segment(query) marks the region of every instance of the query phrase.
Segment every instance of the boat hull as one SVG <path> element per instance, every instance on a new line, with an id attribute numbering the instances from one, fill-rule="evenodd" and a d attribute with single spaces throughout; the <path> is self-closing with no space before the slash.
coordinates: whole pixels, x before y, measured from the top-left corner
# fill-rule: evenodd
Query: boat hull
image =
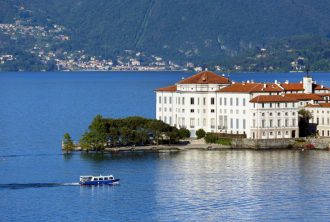
<path id="1" fill-rule="evenodd" d="M 83 185 L 112 185 L 118 183 L 120 179 L 115 179 L 113 180 L 94 181 L 89 181 L 81 182 L 78 184 Z"/>

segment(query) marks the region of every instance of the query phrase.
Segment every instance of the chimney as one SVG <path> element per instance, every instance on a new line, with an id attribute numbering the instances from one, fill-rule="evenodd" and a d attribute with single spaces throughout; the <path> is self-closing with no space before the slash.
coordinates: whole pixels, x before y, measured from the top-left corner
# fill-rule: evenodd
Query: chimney
<path id="1" fill-rule="evenodd" d="M 289 80 L 287 80 L 286 79 L 285 84 L 289 84 Z"/>
<path id="2" fill-rule="evenodd" d="M 247 80 L 247 83 L 250 83 L 250 80 Z"/>
<path id="3" fill-rule="evenodd" d="M 276 80 L 273 82 L 276 84 L 278 84 L 278 81 Z"/>

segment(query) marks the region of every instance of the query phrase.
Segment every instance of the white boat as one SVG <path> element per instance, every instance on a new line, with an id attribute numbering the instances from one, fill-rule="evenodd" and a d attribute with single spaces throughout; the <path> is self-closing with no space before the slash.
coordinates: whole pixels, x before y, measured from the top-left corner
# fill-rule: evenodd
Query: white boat
<path id="1" fill-rule="evenodd" d="M 118 183 L 120 179 L 115 179 L 114 176 L 110 175 L 106 176 L 99 175 L 99 176 L 86 175 L 88 176 L 80 176 L 80 180 L 79 184 L 82 185 L 112 185 Z"/>

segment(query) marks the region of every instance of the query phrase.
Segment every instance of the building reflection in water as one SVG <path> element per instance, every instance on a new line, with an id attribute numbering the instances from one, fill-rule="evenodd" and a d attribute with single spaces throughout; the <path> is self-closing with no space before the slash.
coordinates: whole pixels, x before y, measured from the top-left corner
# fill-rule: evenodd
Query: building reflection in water
<path id="1" fill-rule="evenodd" d="M 312 166 L 318 168 L 320 163 L 315 165 L 312 152 L 306 154 L 300 151 L 277 150 L 273 151 L 256 151 L 242 150 L 240 151 L 191 151 L 172 157 L 165 155 L 157 166 L 158 174 L 156 188 L 156 201 L 159 214 L 167 214 L 174 217 L 192 219 L 199 216 L 210 220 L 225 219 L 229 220 L 262 218 L 266 220 L 269 216 L 265 212 L 279 213 L 287 211 L 288 205 L 295 204 L 292 208 L 298 210 L 290 213 L 294 216 L 305 212 L 306 206 L 296 198 L 305 199 L 301 192 L 308 186 L 318 187 L 323 185 L 322 177 L 314 179 L 316 171 Z M 329 175 L 329 170 L 325 173 Z"/>

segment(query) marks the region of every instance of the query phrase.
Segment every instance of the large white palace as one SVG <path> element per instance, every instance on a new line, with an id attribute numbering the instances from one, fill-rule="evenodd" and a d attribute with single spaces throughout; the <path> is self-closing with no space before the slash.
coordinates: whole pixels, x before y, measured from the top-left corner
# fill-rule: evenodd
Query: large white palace
<path id="1" fill-rule="evenodd" d="M 330 105 L 329 101 L 330 93 L 330 89 L 322 85 L 315 83 L 311 77 L 307 76 L 299 83 L 280 82 L 268 83 L 256 83 L 252 81 L 242 82 L 236 83 L 225 77 L 221 76 L 209 71 L 203 71 L 188 78 L 183 79 L 174 85 L 162 88 L 156 90 L 156 118 L 179 128 L 186 128 L 190 130 L 193 138 L 198 129 L 203 129 L 207 132 L 213 132 L 231 134 L 242 134 L 248 138 L 255 139 L 297 138 L 299 135 L 298 119 L 299 121 L 298 111 L 301 109 L 307 109 L 313 113 L 313 121 L 318 124 L 318 132 L 320 136 L 330 136 Z"/>

